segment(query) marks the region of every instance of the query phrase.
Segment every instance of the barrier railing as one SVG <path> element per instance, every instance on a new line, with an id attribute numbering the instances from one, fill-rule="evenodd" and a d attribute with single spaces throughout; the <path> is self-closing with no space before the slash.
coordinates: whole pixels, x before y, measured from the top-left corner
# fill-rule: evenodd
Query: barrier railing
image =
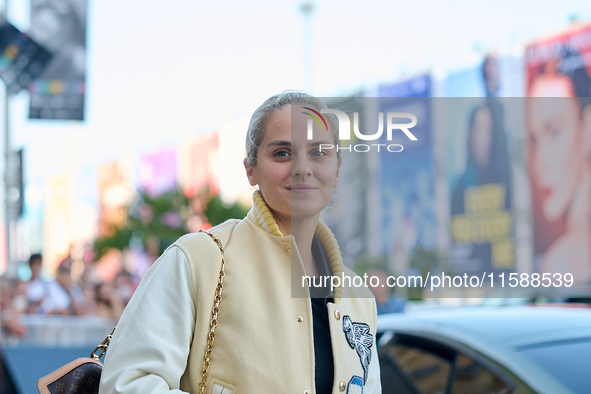
<path id="1" fill-rule="evenodd" d="M 93 316 L 60 316 L 30 315 L 20 315 L 20 322 L 27 328 L 28 332 L 25 338 L 9 337 L 2 337 L 2 346 L 30 346 L 53 347 L 82 347 L 86 346 L 93 347 L 101 343 L 104 339 L 112 330 L 116 323 L 114 320 Z"/>

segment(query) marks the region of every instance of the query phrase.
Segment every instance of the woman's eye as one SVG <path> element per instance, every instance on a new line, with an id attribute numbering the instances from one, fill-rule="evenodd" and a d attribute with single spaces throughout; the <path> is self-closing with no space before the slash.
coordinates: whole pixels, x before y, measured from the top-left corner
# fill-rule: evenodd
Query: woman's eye
<path id="1" fill-rule="evenodd" d="M 277 157 L 289 157 L 290 155 L 291 154 L 287 151 L 282 150 L 274 153 L 274 156 Z"/>
<path id="2" fill-rule="evenodd" d="M 316 150 L 312 151 L 312 156 L 319 157 L 326 156 L 327 153 L 325 151 L 319 150 Z"/>

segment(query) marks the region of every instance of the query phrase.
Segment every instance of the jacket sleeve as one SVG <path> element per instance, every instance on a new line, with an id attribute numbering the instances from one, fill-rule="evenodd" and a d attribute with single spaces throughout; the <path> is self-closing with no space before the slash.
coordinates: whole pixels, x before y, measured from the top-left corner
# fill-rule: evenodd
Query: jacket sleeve
<path id="1" fill-rule="evenodd" d="M 101 378 L 99 393 L 104 394 L 119 393 L 123 394 L 140 393 L 185 393 L 179 389 L 181 377 L 186 368 L 194 328 L 195 316 L 191 273 L 186 256 L 178 247 L 172 246 L 156 261 L 148 271 L 122 314 L 105 358 L 105 363 Z"/>
<path id="2" fill-rule="evenodd" d="M 364 393 L 373 394 L 377 394 L 382 393 L 381 382 L 381 372 L 379 362 L 376 337 L 377 331 L 377 309 L 375 299 L 371 298 L 370 300 L 372 304 L 373 316 L 373 326 L 372 324 L 374 342 L 372 348 L 372 353 L 369 372 L 367 382 L 364 388 Z"/>

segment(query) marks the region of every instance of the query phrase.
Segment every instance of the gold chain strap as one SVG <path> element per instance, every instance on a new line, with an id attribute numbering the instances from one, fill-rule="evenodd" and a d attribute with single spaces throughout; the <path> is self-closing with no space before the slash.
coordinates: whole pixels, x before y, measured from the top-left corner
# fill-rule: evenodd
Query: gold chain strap
<path id="1" fill-rule="evenodd" d="M 200 384 L 199 382 L 200 393 L 203 394 L 206 387 L 206 380 L 213 355 L 213 347 L 215 339 L 215 331 L 218 324 L 217 318 L 220 311 L 219 306 L 222 300 L 223 280 L 225 276 L 225 262 L 223 246 L 220 240 L 214 235 L 202 230 L 199 232 L 203 232 L 207 234 L 215 241 L 221 252 L 221 258 L 222 262 L 215 294 L 214 299 L 214 305 L 212 309 L 212 318 L 210 321 L 210 330 L 208 336 L 207 344 L 204 356 L 204 360 L 202 368 L 202 376 Z"/>
<path id="2" fill-rule="evenodd" d="M 97 346 L 91 354 L 90 357 L 98 361 L 100 360 L 100 359 L 105 353 L 112 339 L 112 335 L 114 334 L 115 328 L 113 328 L 112 332 L 109 334 L 101 344 Z M 96 353 L 100 350 L 100 354 Z"/>

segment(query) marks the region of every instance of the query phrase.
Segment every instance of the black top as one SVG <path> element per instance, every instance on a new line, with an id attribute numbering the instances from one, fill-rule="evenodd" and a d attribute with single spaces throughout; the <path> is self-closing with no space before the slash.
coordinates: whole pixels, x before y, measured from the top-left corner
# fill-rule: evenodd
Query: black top
<path id="1" fill-rule="evenodd" d="M 334 379 L 334 365 L 329 325 L 327 303 L 334 302 L 330 288 L 326 289 L 310 288 L 311 297 L 316 297 L 320 296 L 320 298 L 311 298 L 313 318 L 314 349 L 315 363 L 315 385 L 317 394 L 331 393 Z M 331 269 L 318 239 L 314 236 L 312 244 L 312 254 L 321 276 L 331 276 Z M 326 297 L 322 296 L 328 294 Z"/>

